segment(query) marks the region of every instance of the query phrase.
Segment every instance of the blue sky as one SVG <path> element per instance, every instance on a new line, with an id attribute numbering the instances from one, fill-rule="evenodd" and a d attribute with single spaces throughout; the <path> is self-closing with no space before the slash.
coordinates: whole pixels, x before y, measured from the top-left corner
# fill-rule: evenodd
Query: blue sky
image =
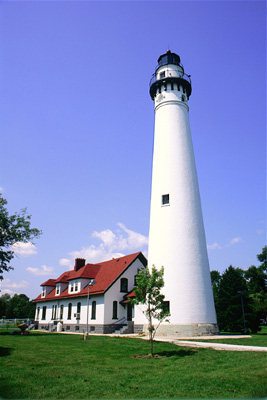
<path id="1" fill-rule="evenodd" d="M 266 243 L 265 224 L 266 147 L 265 142 L 266 76 L 266 4 L 262 1 L 148 1 L 14 2 L 0 3 L 1 80 L 0 117 L 1 144 L 0 155 L 0 186 L 11 213 L 27 206 L 32 218 L 32 225 L 44 231 L 42 237 L 32 246 L 27 245 L 16 249 L 18 254 L 13 263 L 14 271 L 4 274 L 2 293 L 26 293 L 31 299 L 39 295 L 41 283 L 49 278 L 57 277 L 71 266 L 75 257 L 85 257 L 88 262 L 98 262 L 118 254 L 129 254 L 140 250 L 147 254 L 153 143 L 154 118 L 153 103 L 149 97 L 148 84 L 156 66 L 158 57 L 168 49 L 180 55 L 186 73 L 192 76 L 192 94 L 189 102 L 191 127 L 200 188 L 210 264 L 210 268 L 222 272 L 230 265 L 246 269 L 253 264 L 258 265 L 256 257 Z"/>

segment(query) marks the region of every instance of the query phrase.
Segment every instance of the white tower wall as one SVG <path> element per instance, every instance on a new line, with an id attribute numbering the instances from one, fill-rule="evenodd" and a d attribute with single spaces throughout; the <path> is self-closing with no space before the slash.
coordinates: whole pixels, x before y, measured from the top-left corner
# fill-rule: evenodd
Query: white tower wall
<path id="1" fill-rule="evenodd" d="M 206 242 L 195 162 L 189 121 L 187 100 L 189 96 L 179 81 L 174 79 L 171 83 L 167 81 L 157 85 L 157 90 L 154 97 L 155 105 L 155 126 L 151 202 L 149 240 L 148 263 L 150 268 L 153 264 L 158 268 L 164 265 L 164 276 L 165 286 L 163 290 L 165 300 L 170 302 L 170 324 L 164 324 L 159 332 L 161 334 L 165 331 L 173 334 L 182 335 L 213 333 L 217 332 L 216 317 L 211 284 Z M 181 69 L 175 65 L 168 64 L 159 68 L 156 72 L 156 80 L 160 79 L 160 72 L 165 69 L 165 77 L 180 75 Z M 162 204 L 164 195 L 166 204 Z M 165 196 L 169 195 L 169 204 Z"/>

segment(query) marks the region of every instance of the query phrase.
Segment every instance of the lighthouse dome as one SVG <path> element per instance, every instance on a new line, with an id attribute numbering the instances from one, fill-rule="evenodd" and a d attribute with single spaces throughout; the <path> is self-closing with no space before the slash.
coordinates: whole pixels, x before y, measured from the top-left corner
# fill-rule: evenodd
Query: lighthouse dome
<path id="1" fill-rule="evenodd" d="M 158 59 L 158 67 L 168 64 L 180 65 L 180 57 L 176 53 L 172 53 L 169 49 L 165 54 L 161 55 Z"/>
<path id="2" fill-rule="evenodd" d="M 161 55 L 158 59 L 158 64 L 149 84 L 150 90 L 150 95 L 153 101 L 155 98 L 157 93 L 161 93 L 164 89 L 166 91 L 169 86 L 173 90 L 177 90 L 181 89 L 187 96 L 188 100 L 190 96 L 192 91 L 191 81 L 190 76 L 184 73 L 184 68 L 181 63 L 179 55 L 168 50 L 166 53 Z"/>

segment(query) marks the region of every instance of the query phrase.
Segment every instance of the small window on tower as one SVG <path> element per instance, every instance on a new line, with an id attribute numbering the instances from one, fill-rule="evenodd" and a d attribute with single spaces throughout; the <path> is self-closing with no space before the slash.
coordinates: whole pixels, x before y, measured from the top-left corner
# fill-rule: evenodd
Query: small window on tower
<path id="1" fill-rule="evenodd" d="M 165 76 L 165 72 L 161 72 L 163 73 L 160 73 L 160 79 L 163 79 Z"/>
<path id="2" fill-rule="evenodd" d="M 166 195 L 162 195 L 162 205 L 169 205 L 170 204 L 169 199 L 169 194 L 164 194 Z"/>
<path id="3" fill-rule="evenodd" d="M 163 304 L 163 310 L 167 312 L 170 312 L 170 302 L 168 301 L 164 301 Z"/>

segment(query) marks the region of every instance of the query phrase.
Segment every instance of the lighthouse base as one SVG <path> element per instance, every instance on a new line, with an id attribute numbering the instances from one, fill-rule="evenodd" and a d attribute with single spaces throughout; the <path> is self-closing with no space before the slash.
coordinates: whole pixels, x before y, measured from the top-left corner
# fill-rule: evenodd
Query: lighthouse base
<path id="1" fill-rule="evenodd" d="M 190 337 L 207 336 L 211 336 L 219 334 L 219 329 L 217 324 L 163 324 L 158 327 L 155 336 L 178 337 Z M 143 333 L 148 334 L 148 324 L 143 325 Z"/>

